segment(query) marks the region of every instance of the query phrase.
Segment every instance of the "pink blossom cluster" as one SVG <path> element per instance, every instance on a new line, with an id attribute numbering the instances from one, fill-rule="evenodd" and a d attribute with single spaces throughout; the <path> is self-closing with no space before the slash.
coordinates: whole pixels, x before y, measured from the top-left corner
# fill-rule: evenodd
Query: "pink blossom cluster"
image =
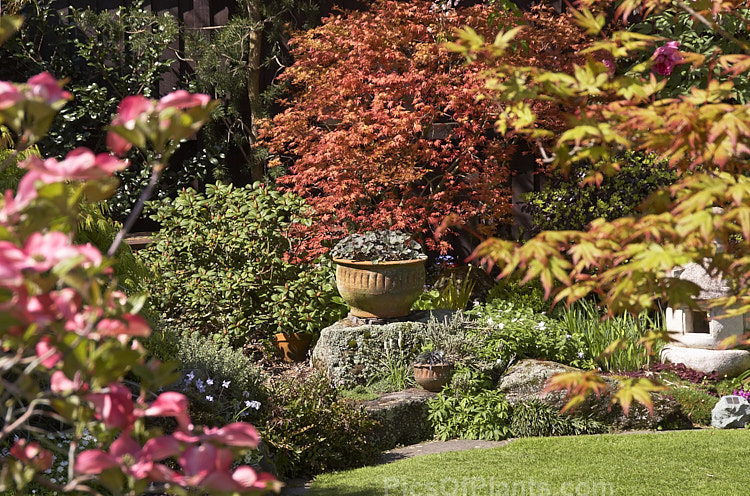
<path id="1" fill-rule="evenodd" d="M 274 479 L 266 474 L 257 474 L 250 466 L 241 466 L 231 472 L 233 457 L 230 447 L 257 448 L 259 440 L 258 432 L 251 425 L 244 423 L 233 423 L 220 428 L 206 428 L 197 433 L 187 412 L 188 400 L 182 393 L 170 392 L 162 393 L 150 406 L 136 405 L 129 390 L 120 384 L 112 384 L 105 393 L 88 394 L 87 399 L 95 405 L 95 416 L 109 428 L 121 429 L 120 435 L 112 444 L 108 452 L 100 450 L 87 450 L 78 455 L 75 465 L 76 474 L 94 475 L 111 468 L 119 468 L 124 473 L 138 479 L 147 478 L 152 481 L 222 491 L 242 492 L 267 488 Z M 179 428 L 172 434 L 149 439 L 141 446 L 132 436 L 133 425 L 137 418 L 146 416 L 167 416 L 176 418 Z M 58 371 L 53 376 L 53 389 L 60 392 L 77 387 L 76 381 L 71 381 Z M 160 461 L 176 457 L 183 473 L 176 472 Z"/>
<path id="2" fill-rule="evenodd" d="M 671 75 L 675 66 L 683 62 L 683 56 L 678 52 L 679 44 L 677 41 L 669 41 L 663 46 L 656 49 L 654 53 L 655 60 L 653 66 L 653 70 L 660 75 L 667 76 Z"/>
<path id="3" fill-rule="evenodd" d="M 107 451 L 97 449 L 84 451 L 77 456 L 74 467 L 77 476 L 93 476 L 117 467 L 129 478 L 224 492 L 251 492 L 274 487 L 274 479 L 267 474 L 257 474 L 250 466 L 241 466 L 232 472 L 233 448 L 257 448 L 259 435 L 252 425 L 236 422 L 220 428 L 195 428 L 188 414 L 188 399 L 178 392 L 161 393 L 149 406 L 142 397 L 136 401 L 128 388 L 116 381 L 101 391 L 93 392 L 83 376 L 97 371 L 79 370 L 70 379 L 65 364 L 66 337 L 73 333 L 94 343 L 107 339 L 116 339 L 124 346 L 140 351 L 138 343 L 131 338 L 149 336 L 151 330 L 144 318 L 128 311 L 128 296 L 118 291 L 107 291 L 90 301 L 84 295 L 92 282 L 92 274 L 106 274 L 108 269 L 101 253 L 92 244 L 76 245 L 69 234 L 53 230 L 20 235 L 22 222 L 35 214 L 32 207 L 46 184 L 74 181 L 96 181 L 108 178 L 129 164 L 109 154 L 96 154 L 85 148 L 77 148 L 61 160 L 31 156 L 18 165 L 28 170 L 20 182 L 17 193 L 8 190 L 0 201 L 0 228 L 9 235 L 0 241 L 0 289 L 10 290 L 11 299 L 0 303 L 0 310 L 12 324 L 5 327 L 4 351 L 17 342 L 31 351 L 33 367 L 40 365 L 49 375 L 51 393 L 59 398 L 80 397 L 93 408 L 95 417 L 107 428 L 120 432 Z M 110 132 L 109 143 L 114 152 L 124 153 L 133 145 L 142 146 L 155 121 L 162 142 L 181 139 L 200 126 L 210 110 L 211 97 L 177 91 L 156 102 L 139 96 L 124 99 L 111 128 L 124 133 Z M 0 81 L 0 123 L 7 123 L 17 131 L 36 117 L 33 112 L 53 113 L 71 96 L 50 74 L 42 73 L 21 84 Z M 52 465 L 52 454 L 34 441 L 17 439 L 9 454 L 25 466 L 41 473 Z M 174 417 L 179 425 L 175 432 L 139 442 L 137 422 L 152 416 Z M 77 271 L 82 278 L 79 284 L 66 287 L 59 275 Z M 176 459 L 182 469 L 179 473 L 162 462 L 171 458 Z M 183 119 L 181 111 L 201 106 L 201 111 Z M 32 100 L 44 104 L 26 108 L 25 103 Z M 19 232 L 16 242 L 10 237 Z"/>
<path id="4" fill-rule="evenodd" d="M 175 115 L 175 110 L 183 110 L 195 107 L 207 107 L 211 101 L 210 96 L 203 94 L 192 94 L 183 90 L 178 90 L 163 97 L 159 101 L 151 100 L 140 95 L 128 96 L 121 101 L 116 118 L 112 121 L 112 129 L 107 136 L 107 144 L 114 153 L 121 156 L 128 152 L 138 138 L 149 137 L 154 141 L 158 141 L 152 134 L 168 132 L 173 123 L 172 119 Z"/>
<path id="5" fill-rule="evenodd" d="M 48 72 L 44 72 L 30 78 L 25 85 L 18 85 L 0 80 L 0 110 L 4 110 L 22 103 L 29 100 L 45 102 L 48 105 L 53 105 L 65 100 L 69 100 L 73 97 L 69 92 L 62 90 L 61 84 L 52 76 Z"/>

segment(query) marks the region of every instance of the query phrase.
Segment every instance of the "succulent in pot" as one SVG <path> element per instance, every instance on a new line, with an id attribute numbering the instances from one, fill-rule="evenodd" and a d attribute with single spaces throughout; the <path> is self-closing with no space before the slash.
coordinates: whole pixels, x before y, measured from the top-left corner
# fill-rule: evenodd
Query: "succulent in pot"
<path id="1" fill-rule="evenodd" d="M 426 255 L 422 251 L 421 245 L 408 234 L 400 231 L 379 230 L 362 233 L 350 234 L 338 242 L 331 252 L 333 258 L 342 260 L 380 262 L 425 259 Z"/>
<path id="2" fill-rule="evenodd" d="M 415 379 L 418 384 L 428 391 L 439 392 L 450 381 L 452 372 L 453 365 L 451 361 L 447 359 L 443 351 L 428 351 L 420 354 L 415 358 L 413 366 Z"/>
<path id="3" fill-rule="evenodd" d="M 426 258 L 418 242 L 414 241 L 410 235 L 399 231 L 380 230 L 350 235 L 341 240 L 333 249 L 331 253 L 336 264 L 336 282 L 338 291 L 351 309 L 351 314 L 358 317 L 381 318 L 397 318 L 407 316 L 410 312 L 411 306 L 422 293 L 425 282 L 425 264 Z"/>

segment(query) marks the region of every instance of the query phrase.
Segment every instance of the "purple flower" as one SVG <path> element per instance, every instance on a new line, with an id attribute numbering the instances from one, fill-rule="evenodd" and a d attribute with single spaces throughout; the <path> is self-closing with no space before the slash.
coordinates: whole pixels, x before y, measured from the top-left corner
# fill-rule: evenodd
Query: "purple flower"
<path id="1" fill-rule="evenodd" d="M 677 50 L 679 46 L 678 41 L 670 41 L 664 46 L 657 48 L 654 53 L 655 61 L 652 69 L 657 73 L 664 76 L 668 76 L 672 74 L 674 66 L 683 62 L 683 58 Z"/>

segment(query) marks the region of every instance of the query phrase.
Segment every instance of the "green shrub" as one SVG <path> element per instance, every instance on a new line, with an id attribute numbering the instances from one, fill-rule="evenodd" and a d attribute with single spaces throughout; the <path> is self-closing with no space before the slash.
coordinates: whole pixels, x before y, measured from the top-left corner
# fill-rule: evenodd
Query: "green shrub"
<path id="1" fill-rule="evenodd" d="M 698 389 L 687 387 L 672 387 L 668 393 L 679 403 L 682 410 L 694 424 L 702 426 L 707 426 L 711 425 L 712 417 L 712 410 L 718 401 L 718 398 Z"/>
<path id="2" fill-rule="evenodd" d="M 261 429 L 262 437 L 271 454 L 271 461 L 275 466 L 279 476 L 314 475 L 325 471 L 349 469 L 374 462 L 380 454 L 374 441 L 373 432 L 376 424 L 363 409 L 340 397 L 338 390 L 322 374 L 303 379 L 285 379 L 274 384 L 270 392 L 269 416 Z"/>
<path id="3" fill-rule="evenodd" d="M 525 307 L 530 309 L 537 313 L 544 313 L 549 311 L 551 302 L 544 299 L 544 291 L 538 279 L 529 281 L 522 285 L 516 280 L 503 279 L 492 288 L 487 295 L 485 302 L 490 303 L 494 300 L 503 300 L 511 303 L 517 307 Z"/>
<path id="4" fill-rule="evenodd" d="M 189 189 L 180 193 L 174 200 L 167 199 L 156 203 L 153 218 L 163 225 L 150 248 L 139 252 L 152 272 L 150 283 L 153 305 L 169 326 L 197 331 L 223 342 L 242 344 L 248 340 L 267 338 L 278 332 L 315 332 L 343 317 L 347 309 L 335 290 L 333 269 L 330 263 L 292 263 L 299 254 L 293 232 L 296 227 L 312 221 L 299 217 L 306 209 L 304 202 L 291 194 L 282 194 L 260 183 L 241 188 L 219 184 L 207 186 L 205 194 Z"/>
<path id="5" fill-rule="evenodd" d="M 587 300 L 581 300 L 562 312 L 561 320 L 570 333 L 583 336 L 587 355 L 593 357 L 599 367 L 605 372 L 630 371 L 636 371 L 650 364 L 652 357 L 644 346 L 637 343 L 647 330 L 662 330 L 664 324 L 660 313 L 653 316 L 645 312 L 636 317 L 626 314 L 602 319 L 602 314 L 593 302 Z M 609 356 L 599 358 L 602 352 L 612 343 L 619 339 L 624 340 L 625 346 Z M 659 343 L 651 349 L 658 357 L 663 344 Z"/>
<path id="6" fill-rule="evenodd" d="M 502 440 L 512 435 L 510 424 L 511 407 L 502 393 L 496 390 L 492 390 L 476 388 L 472 390 L 460 392 L 447 388 L 428 402 L 429 413 L 428 420 L 431 424 L 438 439 L 445 440 L 454 438 L 490 440 Z"/>
<path id="7" fill-rule="evenodd" d="M 558 436 L 586 434 L 594 434 L 604 432 L 604 425 L 592 419 L 574 417 L 566 414 L 562 414 L 556 409 L 536 399 L 517 403 L 513 408 L 511 419 L 511 427 L 515 437 Z"/>
<path id="8" fill-rule="evenodd" d="M 468 314 L 478 319 L 472 333 L 483 336 L 483 346 L 478 352 L 479 357 L 486 361 L 502 362 L 506 367 L 516 360 L 528 358 L 549 360 L 585 369 L 594 368 L 591 356 L 587 354 L 583 335 L 577 332 L 568 331 L 559 321 L 544 314 L 535 313 L 532 309 L 497 299 L 471 309 Z"/>
<path id="9" fill-rule="evenodd" d="M 153 332 L 144 345 L 160 360 L 176 360 L 180 369 L 180 378 L 167 388 L 185 394 L 190 400 L 191 412 L 196 423 L 208 425 L 222 425 L 238 421 L 257 422 L 267 411 L 268 394 L 265 388 L 262 370 L 239 350 L 226 346 L 217 345 L 210 340 L 197 334 L 178 335 L 164 330 Z"/>
<path id="10" fill-rule="evenodd" d="M 543 190 L 527 194 L 525 210 L 532 215 L 535 232 L 546 230 L 584 230 L 592 220 L 602 217 L 608 220 L 636 214 L 637 208 L 649 194 L 659 188 L 672 184 L 676 179 L 676 173 L 668 167 L 667 162 L 659 162 L 656 157 L 637 152 L 627 152 L 624 156 L 620 171 L 613 176 L 605 177 L 600 186 L 579 186 L 582 180 L 595 166 L 574 166 L 567 178 L 558 172 L 553 172 Z"/>

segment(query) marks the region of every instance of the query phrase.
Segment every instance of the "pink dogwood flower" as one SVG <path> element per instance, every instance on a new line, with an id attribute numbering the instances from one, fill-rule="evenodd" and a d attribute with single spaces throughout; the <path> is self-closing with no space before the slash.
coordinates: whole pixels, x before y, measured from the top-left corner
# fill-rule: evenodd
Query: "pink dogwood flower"
<path id="1" fill-rule="evenodd" d="M 186 396 L 180 393 L 169 391 L 159 395 L 149 408 L 146 409 L 144 413 L 147 416 L 166 416 L 175 417 L 181 429 L 187 431 L 192 430 L 193 426 L 188 413 L 189 402 Z"/>
<path id="2" fill-rule="evenodd" d="M 0 81 L 0 110 L 2 110 L 13 106 L 20 101 L 24 99 L 23 95 L 16 86 L 5 81 Z"/>
<path id="3" fill-rule="evenodd" d="M 73 380 L 68 379 L 68 378 L 63 371 L 58 370 L 53 373 L 50 379 L 50 388 L 54 394 L 62 394 L 70 392 L 88 391 L 88 384 L 84 383 L 81 377 L 81 372 L 77 371 L 74 376 Z"/>
<path id="4" fill-rule="evenodd" d="M 29 443 L 26 439 L 18 439 L 9 451 L 11 455 L 25 464 L 30 466 L 39 471 L 45 471 L 51 467 L 53 459 L 51 452 L 42 448 L 37 442 L 33 441 Z"/>
<path id="5" fill-rule="evenodd" d="M 653 65 L 653 70 L 657 73 L 663 76 L 668 76 L 672 74 L 674 67 L 678 64 L 682 63 L 683 59 L 682 55 L 677 51 L 680 44 L 676 41 L 669 41 L 666 45 L 656 49 L 654 53 L 655 61 Z"/>
<path id="6" fill-rule="evenodd" d="M 146 337 L 150 335 L 151 330 L 146 320 L 141 315 L 125 314 L 119 319 L 114 319 L 106 318 L 99 321 L 95 327 L 95 331 L 91 333 L 90 337 L 97 340 L 103 337 L 115 337 L 119 338 L 136 337 Z"/>
<path id="7" fill-rule="evenodd" d="M 39 157 L 32 155 L 18 165 L 35 173 L 33 176 L 35 180 L 42 180 L 45 184 L 73 180 L 95 180 L 112 176 L 114 172 L 125 169 L 129 164 L 109 154 L 103 153 L 96 155 L 89 149 L 82 147 L 69 152 L 64 160 L 59 161 L 54 158 L 49 158 L 43 161 Z"/>
<path id="8" fill-rule="evenodd" d="M 165 109 L 171 107 L 179 109 L 184 109 L 198 106 L 205 107 L 211 100 L 211 96 L 204 94 L 196 94 L 190 93 L 184 90 L 177 90 L 161 98 L 156 105 L 156 111 L 160 112 Z"/>
<path id="9" fill-rule="evenodd" d="M 121 434 L 112 444 L 108 453 L 101 450 L 86 450 L 78 455 L 74 468 L 76 473 L 86 475 L 94 475 L 110 468 L 117 467 L 126 473 L 138 479 L 148 478 L 150 480 L 158 482 L 177 482 L 181 480 L 181 476 L 164 465 L 156 462 L 179 454 L 181 448 L 180 443 L 170 436 L 165 436 L 149 439 L 142 448 L 129 434 Z"/>
<path id="10" fill-rule="evenodd" d="M 95 417 L 103 422 L 109 428 L 118 428 L 128 432 L 132 427 L 134 422 L 139 415 L 134 409 L 131 391 L 126 387 L 117 383 L 109 384 L 108 393 L 92 393 L 87 395 L 87 399 L 95 405 Z"/>
<path id="11" fill-rule="evenodd" d="M 50 336 L 43 336 L 35 347 L 36 354 L 38 358 L 46 357 L 40 362 L 43 366 L 49 369 L 53 368 L 62 358 L 62 354 L 54 345 Z"/>
<path id="12" fill-rule="evenodd" d="M 73 97 L 69 92 L 62 90 L 61 85 L 56 79 L 47 72 L 43 72 L 30 78 L 27 82 L 29 86 L 29 91 L 28 95 L 33 98 L 41 99 L 50 105 L 56 103 L 61 100 L 69 100 Z"/>

